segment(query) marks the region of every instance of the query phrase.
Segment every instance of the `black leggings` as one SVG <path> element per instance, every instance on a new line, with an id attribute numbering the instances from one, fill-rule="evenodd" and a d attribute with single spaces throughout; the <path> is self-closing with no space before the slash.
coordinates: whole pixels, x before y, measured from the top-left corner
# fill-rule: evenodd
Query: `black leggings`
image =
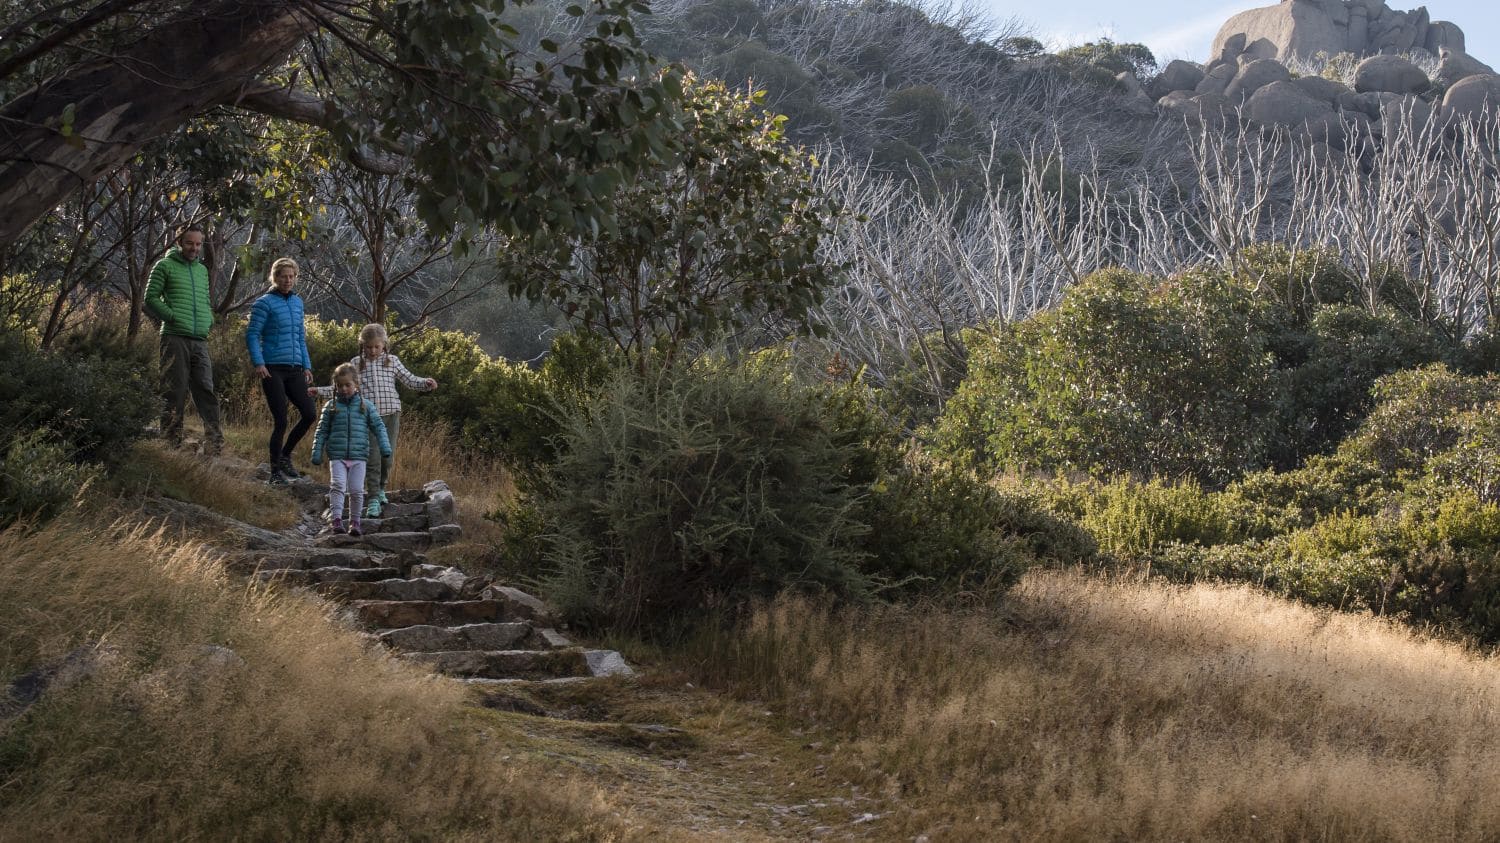
<path id="1" fill-rule="evenodd" d="M 284 457 L 288 457 L 314 422 L 314 409 L 312 398 L 307 394 L 308 385 L 304 371 L 300 366 L 272 365 L 266 367 L 272 376 L 260 380 L 273 420 L 273 427 L 269 442 L 270 461 L 273 465 Z M 288 422 L 287 406 L 289 402 L 298 409 L 299 419 L 286 438 L 284 448 L 282 441 Z"/>

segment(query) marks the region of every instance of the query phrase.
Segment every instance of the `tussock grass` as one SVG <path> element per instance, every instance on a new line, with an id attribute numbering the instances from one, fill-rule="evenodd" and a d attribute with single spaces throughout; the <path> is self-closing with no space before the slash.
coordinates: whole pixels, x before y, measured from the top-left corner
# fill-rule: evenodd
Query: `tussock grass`
<path id="1" fill-rule="evenodd" d="M 81 646 L 109 654 L 90 679 L 49 694 L 22 715 L 0 721 L 0 839 L 441 839 L 594 840 L 630 836 L 593 787 L 527 761 L 501 761 L 505 735 L 482 736 L 461 711 L 461 689 L 366 650 L 356 635 L 331 623 L 321 602 L 255 588 L 222 575 L 204 545 L 172 543 L 165 534 L 124 523 L 101 527 L 65 517 L 36 532 L 0 531 L 0 616 L 12 621 L 0 625 L 0 682 L 56 661 Z M 215 667 L 202 646 L 229 647 L 243 663 Z"/>
<path id="2" fill-rule="evenodd" d="M 259 482 L 227 473 L 221 467 L 188 452 L 171 449 L 158 440 L 135 443 L 130 457 L 118 472 L 117 482 L 131 495 L 162 494 L 175 499 L 195 503 L 241 521 L 272 530 L 286 529 L 297 522 L 295 507 L 289 505 L 285 495 Z"/>
<path id="3" fill-rule="evenodd" d="M 694 654 L 707 678 L 832 730 L 830 767 L 885 792 L 894 804 L 880 831 L 895 837 L 928 834 L 932 840 L 1219 839 L 1455 840 L 1500 838 L 1500 661 L 1369 617 L 1321 612 L 1276 599 L 1247 587 L 1113 583 L 1072 574 L 1036 571 L 1018 587 L 1006 617 L 932 609 L 888 608 L 836 611 L 804 600 L 786 599 L 757 612 L 728 640 L 705 639 Z"/>

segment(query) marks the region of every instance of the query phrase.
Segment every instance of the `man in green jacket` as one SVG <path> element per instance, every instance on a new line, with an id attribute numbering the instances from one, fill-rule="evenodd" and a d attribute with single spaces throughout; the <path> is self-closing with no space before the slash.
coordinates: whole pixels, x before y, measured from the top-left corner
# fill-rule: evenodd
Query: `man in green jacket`
<path id="1" fill-rule="evenodd" d="M 213 320 L 207 267 L 199 258 L 204 244 L 204 231 L 193 225 L 179 235 L 177 243 L 151 270 L 144 301 L 146 309 L 161 321 L 160 342 L 164 403 L 161 427 L 163 435 L 174 447 L 180 445 L 186 398 L 190 392 L 205 430 L 204 454 L 216 455 L 220 452 L 223 440 L 207 342 Z"/>

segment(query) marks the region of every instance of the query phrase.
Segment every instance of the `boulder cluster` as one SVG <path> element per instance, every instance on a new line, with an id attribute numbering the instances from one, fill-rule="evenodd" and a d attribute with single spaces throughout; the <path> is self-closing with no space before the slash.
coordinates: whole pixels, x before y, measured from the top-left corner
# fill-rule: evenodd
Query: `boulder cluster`
<path id="1" fill-rule="evenodd" d="M 1230 123 L 1291 129 L 1334 148 L 1351 149 L 1360 143 L 1391 136 L 1405 120 L 1418 131 L 1435 119 L 1493 118 L 1500 109 L 1500 78 L 1489 66 L 1463 52 L 1463 32 L 1449 22 L 1429 22 L 1425 8 L 1412 12 L 1393 12 L 1377 0 L 1288 0 L 1276 6 L 1248 11 L 1232 18 L 1215 41 L 1215 57 L 1205 65 L 1181 60 L 1173 61 L 1145 85 L 1132 78 L 1120 78 L 1121 85 L 1144 106 L 1150 102 L 1159 114 L 1217 127 Z M 1354 69 L 1352 85 L 1319 76 L 1295 76 L 1282 60 L 1336 51 L 1362 58 Z M 1426 49 L 1433 49 L 1439 62 L 1432 77 L 1408 56 L 1419 58 Z"/>

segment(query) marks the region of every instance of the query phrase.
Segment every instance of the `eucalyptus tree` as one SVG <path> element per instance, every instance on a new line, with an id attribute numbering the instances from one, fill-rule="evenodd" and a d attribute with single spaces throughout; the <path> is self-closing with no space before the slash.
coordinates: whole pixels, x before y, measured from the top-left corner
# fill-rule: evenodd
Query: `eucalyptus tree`
<path id="1" fill-rule="evenodd" d="M 531 299 L 556 303 L 568 320 L 606 338 L 644 365 L 646 351 L 655 350 L 670 358 L 690 339 L 718 336 L 752 325 L 764 316 L 804 323 L 840 269 L 819 251 L 841 210 L 819 190 L 814 180 L 816 160 L 784 137 L 785 119 L 759 107 L 760 96 L 733 92 L 720 83 L 689 80 L 684 106 L 684 149 L 674 161 L 654 169 L 620 191 L 616 226 L 571 239 L 560 249 L 504 249 L 502 269 L 514 287 Z"/>

